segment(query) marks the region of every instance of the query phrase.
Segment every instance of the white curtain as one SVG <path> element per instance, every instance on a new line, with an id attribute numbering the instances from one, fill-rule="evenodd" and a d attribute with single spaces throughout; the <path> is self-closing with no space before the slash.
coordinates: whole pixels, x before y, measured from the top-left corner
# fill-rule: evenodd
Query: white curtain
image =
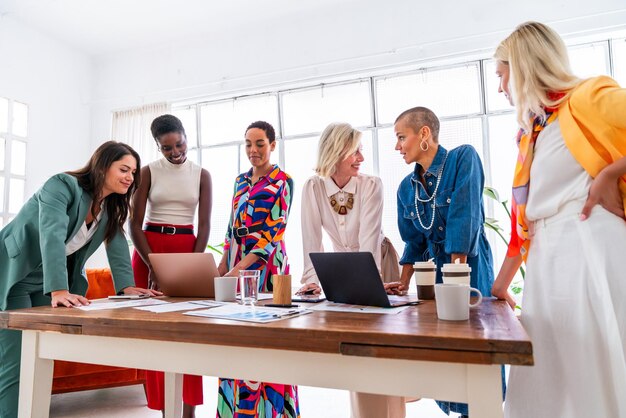
<path id="1" fill-rule="evenodd" d="M 170 112 L 170 106 L 166 103 L 155 103 L 127 110 L 113 112 L 112 129 L 112 139 L 118 141 L 125 142 L 134 148 L 140 156 L 143 166 L 157 158 L 159 154 L 156 145 L 150 131 L 150 126 L 153 120 L 157 117 Z"/>

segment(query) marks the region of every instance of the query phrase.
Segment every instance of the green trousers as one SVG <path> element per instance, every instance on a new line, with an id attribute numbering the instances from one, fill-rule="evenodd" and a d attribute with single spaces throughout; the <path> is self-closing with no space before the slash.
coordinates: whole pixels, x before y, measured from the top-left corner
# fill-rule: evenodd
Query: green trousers
<path id="1" fill-rule="evenodd" d="M 0 332 L 0 418 L 17 418 L 18 412 L 19 379 L 20 375 L 21 349 L 21 339 L 22 335 L 21 331 L 1 329 Z M 43 285 L 40 283 L 36 284 L 28 283 L 18 283 L 12 287 L 8 295 L 7 302 L 7 310 L 39 306 L 50 305 L 50 297 L 43 295 Z"/>

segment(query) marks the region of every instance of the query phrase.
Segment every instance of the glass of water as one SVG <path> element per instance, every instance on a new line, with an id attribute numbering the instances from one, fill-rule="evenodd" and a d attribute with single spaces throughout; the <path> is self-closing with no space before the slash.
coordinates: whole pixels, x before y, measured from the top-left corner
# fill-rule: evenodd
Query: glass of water
<path id="1" fill-rule="evenodd" d="M 260 270 L 241 270 L 239 274 L 241 297 L 241 303 L 244 305 L 253 305 L 257 302 L 258 298 L 258 285 L 260 274 Z"/>

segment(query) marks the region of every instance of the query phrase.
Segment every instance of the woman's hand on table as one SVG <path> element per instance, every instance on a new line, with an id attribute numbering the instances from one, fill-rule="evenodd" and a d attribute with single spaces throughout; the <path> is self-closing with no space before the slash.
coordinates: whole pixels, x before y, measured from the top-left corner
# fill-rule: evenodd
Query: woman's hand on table
<path id="1" fill-rule="evenodd" d="M 89 305 L 90 301 L 84 297 L 80 295 L 75 294 L 71 294 L 68 290 L 60 290 L 56 291 L 51 291 L 51 306 L 55 308 L 60 306 L 64 306 L 69 308 Z"/>
<path id="2" fill-rule="evenodd" d="M 384 287 L 387 294 L 394 295 L 405 295 L 407 294 L 406 287 L 401 281 L 396 281 L 394 282 L 384 283 Z"/>
<path id="3" fill-rule="evenodd" d="M 514 311 L 517 304 L 511 293 L 506 289 L 499 289 L 497 285 L 492 288 L 492 296 L 493 296 L 501 300 L 505 300 Z"/>
<path id="4" fill-rule="evenodd" d="M 157 296 L 161 296 L 164 294 L 163 293 L 157 290 L 140 288 L 138 287 L 127 287 L 122 290 L 124 295 L 134 295 L 141 294 L 139 295 Z"/>
<path id="5" fill-rule="evenodd" d="M 315 283 L 308 283 L 301 287 L 296 293 L 296 295 L 303 295 L 307 294 L 312 295 L 319 295 L 321 292 L 321 288 Z"/>

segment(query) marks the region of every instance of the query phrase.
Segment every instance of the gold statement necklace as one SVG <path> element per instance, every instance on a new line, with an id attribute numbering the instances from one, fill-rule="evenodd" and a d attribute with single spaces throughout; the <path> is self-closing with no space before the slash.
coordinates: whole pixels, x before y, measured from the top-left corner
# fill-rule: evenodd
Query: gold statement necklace
<path id="1" fill-rule="evenodd" d="M 329 197 L 330 203 L 334 211 L 341 215 L 346 215 L 349 210 L 353 208 L 354 200 L 354 194 L 346 192 L 340 191 Z"/>

